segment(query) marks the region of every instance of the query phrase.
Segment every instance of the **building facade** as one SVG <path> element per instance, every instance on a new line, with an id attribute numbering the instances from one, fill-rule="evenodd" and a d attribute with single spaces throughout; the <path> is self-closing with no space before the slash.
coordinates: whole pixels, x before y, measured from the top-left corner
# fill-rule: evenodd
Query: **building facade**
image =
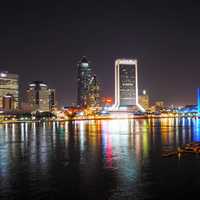
<path id="1" fill-rule="evenodd" d="M 102 107 L 111 107 L 113 105 L 113 101 L 112 97 L 102 97 L 101 99 L 101 103 Z"/>
<path id="2" fill-rule="evenodd" d="M 53 105 L 51 105 L 55 103 L 55 90 L 49 89 L 48 88 L 47 84 L 43 82 L 39 81 L 35 81 L 30 84 L 29 83 L 29 87 L 27 90 L 27 101 L 30 107 L 30 110 L 33 111 L 37 111 L 46 112 L 51 111 L 51 109 Z"/>
<path id="3" fill-rule="evenodd" d="M 149 108 L 149 97 L 146 92 L 146 90 L 143 90 L 142 96 L 141 94 L 139 97 L 139 104 L 147 111 Z"/>
<path id="4" fill-rule="evenodd" d="M 3 110 L 6 111 L 13 111 L 14 110 L 15 102 L 14 96 L 11 94 L 6 94 L 8 95 L 4 95 L 3 98 Z"/>
<path id="5" fill-rule="evenodd" d="M 77 78 L 78 87 L 77 88 L 77 105 L 81 107 L 86 107 L 87 105 L 88 96 L 89 84 L 91 80 L 92 76 L 92 69 L 90 64 L 84 56 L 78 64 L 78 68 L 77 73 L 78 73 Z"/>
<path id="6" fill-rule="evenodd" d="M 98 81 L 97 80 L 96 75 L 94 75 L 91 79 L 89 83 L 88 94 L 87 99 L 88 97 L 87 107 L 100 107 L 100 86 Z"/>
<path id="7" fill-rule="evenodd" d="M 12 95 L 13 100 L 13 104 L 12 108 L 13 110 L 18 108 L 19 106 L 19 82 L 18 80 L 19 78 L 17 74 L 11 74 L 7 72 L 1 72 L 0 75 L 0 109 L 3 109 L 3 98 L 4 98 L 9 95 Z"/>
<path id="8" fill-rule="evenodd" d="M 164 101 L 156 101 L 155 104 L 156 111 L 158 111 L 164 109 Z"/>
<path id="9" fill-rule="evenodd" d="M 115 62 L 115 107 L 117 110 L 126 109 L 136 111 L 134 110 L 139 110 L 144 111 L 144 109 L 139 105 L 138 98 L 138 83 L 137 60 L 135 59 L 117 59 Z"/>
<path id="10" fill-rule="evenodd" d="M 200 88 L 198 88 L 197 91 L 197 111 L 199 117 L 200 115 Z"/>
<path id="11" fill-rule="evenodd" d="M 56 98 L 55 89 L 49 89 L 49 107 L 50 111 L 53 111 L 55 109 L 56 105 Z"/>

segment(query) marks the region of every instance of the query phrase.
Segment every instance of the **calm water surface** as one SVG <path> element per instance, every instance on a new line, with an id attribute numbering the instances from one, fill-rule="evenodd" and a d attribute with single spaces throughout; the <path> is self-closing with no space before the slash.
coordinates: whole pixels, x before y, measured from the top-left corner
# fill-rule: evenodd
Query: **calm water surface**
<path id="1" fill-rule="evenodd" d="M 100 200 L 129 199 L 177 199 L 185 197 L 190 197 L 195 194 L 199 195 L 200 179 L 200 155 L 187 155 L 179 157 L 162 158 L 162 150 L 170 148 L 175 148 L 192 141 L 200 141 L 200 121 L 196 119 L 176 119 L 128 120 L 124 119 L 122 120 L 109 120 L 83 121 L 59 123 L 55 122 L 35 123 L 0 124 L 0 199 L 78 199 Z"/>

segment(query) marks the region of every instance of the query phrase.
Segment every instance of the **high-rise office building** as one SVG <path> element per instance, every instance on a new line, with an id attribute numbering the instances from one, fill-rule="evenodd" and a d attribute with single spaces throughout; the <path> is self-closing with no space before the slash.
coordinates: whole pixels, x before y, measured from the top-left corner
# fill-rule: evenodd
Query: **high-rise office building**
<path id="1" fill-rule="evenodd" d="M 39 81 L 35 81 L 30 84 L 29 83 L 29 87 L 27 90 L 27 100 L 30 107 L 32 111 L 42 111 L 42 112 L 46 111 L 50 111 L 52 107 L 53 102 L 55 99 L 55 91 L 54 94 L 52 89 L 48 89 L 48 87 L 46 83 Z"/>
<path id="2" fill-rule="evenodd" d="M 55 90 L 56 89 L 49 89 L 49 107 L 50 111 L 53 111 L 55 109 L 56 105 L 56 100 L 55 95 L 56 97 Z"/>
<path id="3" fill-rule="evenodd" d="M 131 110 L 135 111 L 139 110 L 144 111 L 143 107 L 139 105 L 138 98 L 138 83 L 137 64 L 137 60 L 133 59 L 117 59 L 115 62 L 115 108 L 118 110 Z"/>
<path id="4" fill-rule="evenodd" d="M 96 75 L 94 75 L 93 77 L 92 75 L 91 81 L 90 79 L 88 90 L 88 94 L 87 99 L 88 97 L 87 106 L 90 107 L 99 107 L 100 105 L 100 86 L 98 81 L 97 80 Z"/>
<path id="5" fill-rule="evenodd" d="M 14 109 L 18 108 L 19 104 L 19 88 L 18 75 L 16 74 L 11 74 L 7 72 L 1 72 L 0 75 L 0 109 L 3 109 L 3 97 L 7 95 L 12 95 L 14 99 L 13 105 L 13 109 Z"/>
<path id="6" fill-rule="evenodd" d="M 86 107 L 87 105 L 88 94 L 89 84 L 92 77 L 92 69 L 90 64 L 84 56 L 78 64 L 78 74 L 77 79 L 78 83 L 77 98 L 77 105 L 81 107 Z"/>
<path id="7" fill-rule="evenodd" d="M 150 109 L 149 108 L 149 97 L 146 92 L 146 90 L 143 90 L 142 95 L 139 96 L 139 104 L 146 110 Z"/>

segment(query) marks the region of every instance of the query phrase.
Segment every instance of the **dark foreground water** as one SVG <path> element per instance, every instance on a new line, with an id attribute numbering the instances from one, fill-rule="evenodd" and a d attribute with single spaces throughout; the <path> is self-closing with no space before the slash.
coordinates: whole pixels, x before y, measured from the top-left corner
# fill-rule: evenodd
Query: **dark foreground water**
<path id="1" fill-rule="evenodd" d="M 84 121 L 60 123 L 30 123 L 8 124 L 0 124 L 0 199 L 78 199 L 102 200 L 107 199 L 111 200 L 116 199 L 177 199 L 185 197 L 189 198 L 193 195 L 199 195 L 200 181 L 200 155 L 188 155 L 179 157 L 162 158 L 162 151 L 167 148 L 174 148 L 193 141 L 200 141 L 200 121 L 196 119 L 163 119 L 161 120 L 120 120 Z"/>

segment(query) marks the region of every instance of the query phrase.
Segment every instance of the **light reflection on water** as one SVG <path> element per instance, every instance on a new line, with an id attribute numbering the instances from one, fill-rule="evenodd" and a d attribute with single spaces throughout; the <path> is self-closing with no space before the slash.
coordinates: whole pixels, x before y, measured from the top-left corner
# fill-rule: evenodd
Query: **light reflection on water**
<path id="1" fill-rule="evenodd" d="M 182 176 L 182 172 L 188 176 L 188 179 L 193 178 L 195 172 L 196 178 L 200 178 L 200 172 L 195 170 L 195 166 L 199 166 L 199 156 L 181 158 L 181 160 L 176 158 L 165 159 L 161 157 L 161 153 L 166 147 L 175 148 L 187 143 L 194 141 L 200 141 L 200 120 L 188 118 L 178 119 L 167 118 L 165 119 L 131 120 L 126 119 L 108 120 L 98 120 L 67 122 L 60 123 L 56 122 L 7 124 L 0 124 L 0 195 L 6 199 L 20 199 L 23 197 L 30 199 L 47 199 L 51 196 L 52 199 L 58 198 L 71 195 L 75 198 L 100 199 L 149 199 L 160 198 L 161 193 L 158 191 L 166 191 L 175 192 L 174 196 L 180 196 L 178 188 L 182 188 L 185 180 Z M 170 177 L 179 177 L 171 183 Z M 188 167 L 193 166 L 192 173 Z M 174 191 L 172 186 L 176 186 L 177 190 Z M 193 185 L 194 190 L 197 185 Z"/>

